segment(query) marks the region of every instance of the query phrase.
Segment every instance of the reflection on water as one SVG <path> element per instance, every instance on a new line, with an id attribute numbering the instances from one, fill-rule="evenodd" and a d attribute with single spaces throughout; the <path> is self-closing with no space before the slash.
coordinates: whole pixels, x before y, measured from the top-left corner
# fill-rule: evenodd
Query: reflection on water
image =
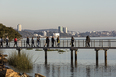
<path id="1" fill-rule="evenodd" d="M 91 65 L 79 65 L 76 67 L 72 67 L 74 68 L 70 67 L 70 64 L 56 65 L 58 64 L 49 64 L 45 66 L 44 64 L 36 64 L 36 66 L 34 68 L 37 73 L 40 73 L 46 76 L 47 77 L 115 77 L 116 75 L 115 71 L 116 73 L 116 68 L 113 68 L 116 66 L 109 66 L 106 68 L 103 66 L 102 65 L 97 68 L 95 67 L 97 66 Z"/>
<path id="2" fill-rule="evenodd" d="M 29 75 L 34 77 L 35 72 L 36 73 L 39 73 L 47 77 L 115 77 L 116 75 L 116 59 L 115 61 L 116 57 L 115 54 L 116 54 L 115 50 L 108 50 L 107 56 L 108 58 L 107 64 L 108 63 L 107 67 L 105 67 L 104 62 L 104 51 L 99 51 L 99 64 L 100 65 L 96 66 L 95 55 L 95 51 L 92 49 L 80 49 L 78 53 L 77 51 L 77 61 L 76 63 L 74 57 L 73 58 L 73 63 L 71 63 L 71 54 L 70 50 L 68 50 L 65 52 L 59 54 L 59 52 L 55 51 L 48 51 L 48 64 L 46 65 L 44 64 L 45 58 L 45 52 L 43 51 L 35 51 L 35 49 L 31 50 L 27 50 L 25 49 L 20 52 L 24 52 L 26 53 L 31 55 L 29 56 L 32 56 L 33 65 L 33 69 L 29 71 L 19 71 L 21 72 L 25 72 Z M 7 49 L 9 50 L 1 50 L 6 52 L 3 53 L 9 54 L 10 52 L 14 52 L 17 50 L 9 49 L 11 50 Z M 13 69 L 17 71 L 19 70 L 17 70 L 10 66 Z M 73 56 L 75 56 L 75 55 L 73 52 Z"/>

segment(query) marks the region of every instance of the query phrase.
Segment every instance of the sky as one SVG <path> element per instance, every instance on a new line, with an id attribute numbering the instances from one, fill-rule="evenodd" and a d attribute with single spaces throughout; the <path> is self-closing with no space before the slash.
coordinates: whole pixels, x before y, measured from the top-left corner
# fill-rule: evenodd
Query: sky
<path id="1" fill-rule="evenodd" d="M 22 29 L 38 30 L 43 29 L 57 29 L 59 25 L 60 26 L 66 27 L 71 31 L 78 31 L 82 32 L 89 31 L 109 31 L 116 30 L 116 0 L 0 0 L 0 23 L 1 23 L 9 27 L 14 27 L 12 28 L 16 29 L 18 24 L 20 24 L 22 25 Z"/>

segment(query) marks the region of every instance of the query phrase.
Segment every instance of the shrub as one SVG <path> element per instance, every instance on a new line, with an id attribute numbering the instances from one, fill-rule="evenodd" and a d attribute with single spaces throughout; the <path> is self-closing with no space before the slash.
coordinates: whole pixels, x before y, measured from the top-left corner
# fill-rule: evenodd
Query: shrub
<path id="1" fill-rule="evenodd" d="M 27 54 L 23 52 L 22 52 L 19 57 L 18 53 L 14 52 L 13 51 L 10 55 L 9 53 L 8 62 L 9 64 L 17 68 L 18 69 L 26 69 L 24 70 L 29 69 L 31 69 L 33 66 L 31 57 Z"/>

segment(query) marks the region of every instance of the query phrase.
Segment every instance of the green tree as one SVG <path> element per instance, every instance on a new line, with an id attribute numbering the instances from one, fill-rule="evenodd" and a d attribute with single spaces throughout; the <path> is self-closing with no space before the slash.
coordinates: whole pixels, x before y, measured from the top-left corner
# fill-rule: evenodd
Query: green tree
<path id="1" fill-rule="evenodd" d="M 11 27 L 7 27 L 4 25 L 0 23 L 0 37 L 6 38 L 7 35 L 11 41 L 12 40 L 16 37 L 18 38 L 22 37 L 18 32 Z"/>

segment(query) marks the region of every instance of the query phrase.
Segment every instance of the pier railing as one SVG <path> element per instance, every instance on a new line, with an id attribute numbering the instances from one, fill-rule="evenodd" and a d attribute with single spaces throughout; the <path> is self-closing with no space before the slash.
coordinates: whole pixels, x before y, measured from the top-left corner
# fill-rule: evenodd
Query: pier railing
<path id="1" fill-rule="evenodd" d="M 90 42 L 90 47 L 116 47 L 116 39 L 92 39 Z M 80 40 L 75 40 L 74 43 L 74 47 L 86 47 L 86 40 L 84 39 L 85 40 L 81 39 L 78 39 Z M 71 40 L 60 40 L 60 47 L 71 47 L 70 42 L 71 44 Z M 20 47 L 29 47 L 29 46 L 26 45 L 26 40 L 18 40 L 17 44 L 19 48 Z M 39 47 L 44 47 L 44 46 L 46 42 L 46 40 L 40 40 Z M 14 41 L 12 41 L 8 43 L 9 47 L 13 47 L 14 45 Z M 37 47 L 37 42 L 35 39 L 34 42 L 35 47 Z M 57 47 L 57 43 L 55 40 L 54 45 L 54 47 Z M 52 44 L 50 39 L 49 46 L 50 47 L 52 47 Z M 6 47 L 6 43 L 4 41 L 3 46 L 4 47 Z M 29 44 L 30 44 L 30 48 L 32 43 L 31 42 L 31 39 Z"/>

